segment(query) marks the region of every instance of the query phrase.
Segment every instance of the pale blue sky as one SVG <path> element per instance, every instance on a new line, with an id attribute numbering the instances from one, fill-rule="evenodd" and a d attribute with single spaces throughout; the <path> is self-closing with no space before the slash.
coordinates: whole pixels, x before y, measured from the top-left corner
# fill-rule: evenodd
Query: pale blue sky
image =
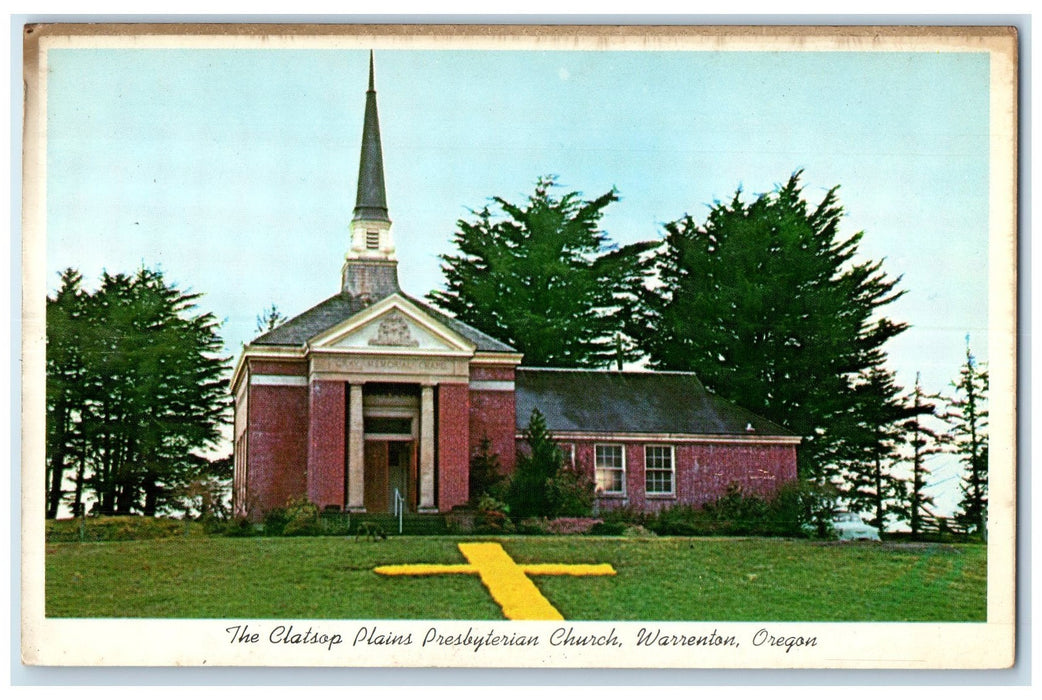
<path id="1" fill-rule="evenodd" d="M 835 184 L 846 211 L 842 232 L 866 231 L 860 251 L 865 259 L 886 258 L 887 273 L 902 276 L 905 295 L 887 314 L 914 327 L 890 345 L 891 366 L 907 386 L 921 370 L 927 390 L 943 390 L 959 369 L 968 332 L 978 357 L 986 360 L 988 200 L 988 56 L 983 53 L 377 51 L 376 77 L 390 211 L 404 289 L 418 297 L 442 283 L 437 254 L 450 251 L 455 222 L 495 194 L 520 202 L 541 174 L 556 174 L 563 185 L 593 197 L 617 186 L 622 200 L 610 206 L 603 227 L 619 243 L 661 237 L 662 223 L 690 213 L 702 221 L 714 199 L 728 199 L 739 185 L 752 197 L 803 169 L 806 196 L 814 203 Z M 52 290 L 63 267 L 76 266 L 92 284 L 100 273 L 161 266 L 172 283 L 204 293 L 201 306 L 221 318 L 229 355 L 254 336 L 255 317 L 273 302 L 291 316 L 336 293 L 354 200 L 368 58 L 366 50 L 51 50 L 48 55 L 47 268 Z"/>

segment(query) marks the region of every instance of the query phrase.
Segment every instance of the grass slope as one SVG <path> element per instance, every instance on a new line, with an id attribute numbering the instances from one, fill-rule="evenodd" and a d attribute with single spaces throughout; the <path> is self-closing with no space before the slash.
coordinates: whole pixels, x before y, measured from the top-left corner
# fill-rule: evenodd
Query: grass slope
<path id="1" fill-rule="evenodd" d="M 529 537 L 478 538 L 499 541 L 518 563 L 612 563 L 618 574 L 613 577 L 533 577 L 542 592 L 567 620 L 984 621 L 986 606 L 986 548 L 979 545 L 928 545 L 830 544 L 782 539 Z M 188 538 L 100 543 L 50 543 L 46 549 L 46 614 L 50 617 L 275 618 L 376 619 L 502 619 L 502 614 L 476 576 L 382 577 L 371 571 L 376 565 L 408 563 L 464 563 L 455 537 L 398 537 L 375 543 L 335 537 L 311 538 Z"/>

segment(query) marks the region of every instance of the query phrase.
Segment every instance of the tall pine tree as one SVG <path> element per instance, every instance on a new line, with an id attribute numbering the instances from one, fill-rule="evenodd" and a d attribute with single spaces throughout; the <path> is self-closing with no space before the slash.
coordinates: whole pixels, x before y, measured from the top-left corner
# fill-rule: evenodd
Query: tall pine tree
<path id="1" fill-rule="evenodd" d="M 926 462 L 933 456 L 943 451 L 943 437 L 923 419 L 935 416 L 936 405 L 930 401 L 939 400 L 939 396 L 928 394 L 922 388 L 918 372 L 910 398 L 911 406 L 916 409 L 915 415 L 905 423 L 904 428 L 911 451 L 907 461 L 911 464 L 911 476 L 904 516 L 914 537 L 922 532 L 925 518 L 931 516 L 930 507 L 934 505 L 933 498 L 926 493 L 930 472 Z"/>
<path id="2" fill-rule="evenodd" d="M 989 377 L 986 369 L 978 364 L 967 339 L 966 359 L 960 370 L 959 377 L 952 385 L 955 394 L 949 399 L 948 409 L 945 416 L 949 423 L 949 430 L 954 452 L 958 454 L 965 469 L 961 485 L 962 497 L 956 519 L 971 531 L 986 536 L 988 493 L 988 421 L 987 398 Z"/>
<path id="3" fill-rule="evenodd" d="M 856 259 L 862 232 L 842 238 L 838 226 L 843 213 L 834 188 L 813 208 L 804 200 L 798 171 L 782 186 L 747 203 L 739 190 L 729 203 L 715 203 L 703 225 L 688 216 L 666 225 L 665 248 L 656 269 L 661 285 L 645 291 L 633 310 L 627 329 L 657 369 L 694 371 L 712 391 L 791 429 L 804 438 L 798 457 L 801 477 L 821 479 L 827 464 L 834 463 L 847 436 L 841 433 L 842 418 L 858 404 L 853 388 L 860 374 L 882 366 L 885 360 L 884 344 L 907 327 L 883 316 L 882 309 L 900 296 L 897 279 L 887 277 L 880 262 L 861 262 Z"/>
<path id="4" fill-rule="evenodd" d="M 853 511 L 866 511 L 872 514 L 869 522 L 883 532 L 887 529 L 888 515 L 904 518 L 908 484 L 895 473 L 894 468 L 900 460 L 900 448 L 907 440 L 906 423 L 927 409 L 906 402 L 892 372 L 876 367 L 864 373 L 853 387 L 853 402 L 851 410 L 842 419 L 845 439 L 838 452 L 839 458 L 835 475 L 838 479 L 837 486 L 843 498 Z"/>
<path id="5" fill-rule="evenodd" d="M 82 501 L 83 459 L 82 411 L 85 399 L 84 390 L 87 375 L 80 338 L 88 331 L 85 301 L 90 297 L 81 289 L 82 278 L 78 271 L 70 268 L 61 273 L 61 284 L 54 297 L 48 299 L 46 311 L 47 325 L 46 380 L 47 424 L 47 480 L 46 517 L 55 518 L 62 500 L 67 470 L 75 459 L 79 464 L 73 508 L 76 512 Z"/>
<path id="6" fill-rule="evenodd" d="M 656 244 L 648 242 L 618 248 L 598 226 L 607 206 L 619 198 L 614 190 L 586 202 L 578 191 L 555 196 L 553 177 L 542 177 L 525 205 L 518 206 L 496 196 L 493 201 L 500 211 L 495 215 L 486 205 L 472 221 L 460 220 L 454 241 L 460 253 L 442 256 L 446 289 L 428 294 L 430 300 L 463 321 L 523 351 L 525 365 L 567 367 L 607 366 L 619 358 L 632 359 L 638 356 L 631 343 L 619 347 L 624 307 L 629 307 L 635 290 L 643 285 L 648 265 L 641 256 Z"/>

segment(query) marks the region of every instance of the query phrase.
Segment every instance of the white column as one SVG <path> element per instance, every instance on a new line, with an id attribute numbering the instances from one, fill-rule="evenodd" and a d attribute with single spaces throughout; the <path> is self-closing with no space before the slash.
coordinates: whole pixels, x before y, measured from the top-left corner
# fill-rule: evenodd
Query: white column
<path id="1" fill-rule="evenodd" d="M 349 389 L 348 420 L 348 500 L 347 509 L 354 512 L 364 512 L 364 432 L 363 409 L 363 388 L 361 384 L 351 384 Z"/>
<path id="2" fill-rule="evenodd" d="M 434 501 L 435 471 L 434 453 L 435 449 L 434 420 L 434 386 L 424 385 L 421 389 L 420 434 L 419 479 L 419 510 L 436 511 L 437 507 Z"/>

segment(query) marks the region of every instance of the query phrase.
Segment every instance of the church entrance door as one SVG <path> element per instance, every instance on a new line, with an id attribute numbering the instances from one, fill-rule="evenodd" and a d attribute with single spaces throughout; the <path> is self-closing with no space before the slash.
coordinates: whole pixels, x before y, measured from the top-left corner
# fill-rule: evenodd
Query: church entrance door
<path id="1" fill-rule="evenodd" d="M 397 441 L 388 443 L 388 493 L 391 511 L 394 507 L 394 499 L 397 493 L 404 501 L 404 505 L 407 510 L 413 510 L 413 490 L 409 487 L 413 482 L 412 471 L 414 443 Z"/>
<path id="2" fill-rule="evenodd" d="M 393 512 L 396 491 L 405 501 L 406 511 L 414 510 L 415 476 L 413 466 L 415 462 L 413 455 L 415 448 L 415 441 L 373 440 L 365 440 L 365 452 L 364 499 L 366 512 L 375 513 L 388 513 Z"/>

